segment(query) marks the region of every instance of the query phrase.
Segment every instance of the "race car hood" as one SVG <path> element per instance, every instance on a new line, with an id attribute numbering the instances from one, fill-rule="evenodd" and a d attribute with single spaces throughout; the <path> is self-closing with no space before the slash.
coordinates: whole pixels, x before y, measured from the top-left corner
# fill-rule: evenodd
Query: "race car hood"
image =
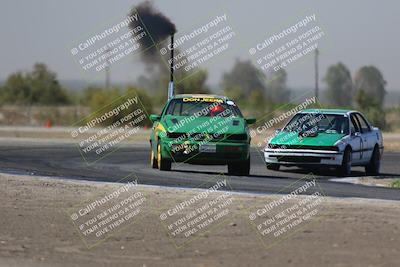
<path id="1" fill-rule="evenodd" d="M 231 117 L 227 118 L 221 117 L 200 117 L 180 116 L 176 116 L 168 115 L 164 117 L 163 123 L 166 127 L 164 128 L 169 132 L 182 133 L 186 133 L 190 132 L 195 133 L 206 133 L 239 134 L 246 133 L 246 124 L 244 119 L 239 117 Z"/>
<path id="2" fill-rule="evenodd" d="M 281 131 L 274 137 L 270 140 L 269 144 L 275 145 L 308 146 L 322 146 L 320 147 L 329 146 L 334 146 L 336 142 L 343 138 L 346 134 L 328 133 L 318 133 L 318 135 L 305 137 L 299 136 L 299 132 L 289 132 Z"/>

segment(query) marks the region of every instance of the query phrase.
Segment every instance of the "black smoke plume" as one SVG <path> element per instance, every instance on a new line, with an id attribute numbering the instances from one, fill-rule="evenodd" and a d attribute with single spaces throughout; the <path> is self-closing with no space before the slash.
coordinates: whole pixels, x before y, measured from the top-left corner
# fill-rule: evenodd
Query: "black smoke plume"
<path id="1" fill-rule="evenodd" d="M 146 52 L 142 54 L 142 59 L 147 63 L 158 63 L 161 56 L 157 50 L 154 44 L 158 44 L 168 38 L 172 34 L 176 33 L 176 28 L 175 24 L 170 21 L 171 20 L 159 11 L 155 9 L 151 2 L 146 1 L 131 9 L 130 16 L 131 16 L 137 13 L 139 18 L 137 21 L 132 21 L 129 26 L 133 29 L 140 25 L 147 33 L 147 36 L 139 40 L 143 50 L 146 50 Z M 149 49 L 149 47 L 153 47 Z"/>

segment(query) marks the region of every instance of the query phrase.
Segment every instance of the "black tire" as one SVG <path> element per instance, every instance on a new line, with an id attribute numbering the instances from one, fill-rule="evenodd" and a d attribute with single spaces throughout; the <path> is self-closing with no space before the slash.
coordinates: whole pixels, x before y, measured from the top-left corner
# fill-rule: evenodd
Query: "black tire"
<path id="1" fill-rule="evenodd" d="M 250 173 L 250 155 L 249 158 L 247 160 L 240 162 L 228 163 L 228 174 L 233 175 L 248 176 Z"/>
<path id="2" fill-rule="evenodd" d="M 159 142 L 157 145 L 157 166 L 159 170 L 166 171 L 170 171 L 171 169 L 171 161 L 167 159 L 163 159 L 162 157 L 161 150 L 161 145 Z"/>
<path id="3" fill-rule="evenodd" d="M 351 168 L 352 158 L 351 149 L 347 148 L 346 148 L 344 153 L 342 163 L 340 167 L 338 167 L 338 175 L 341 176 L 349 176 L 351 173 Z"/>
<path id="4" fill-rule="evenodd" d="M 279 171 L 280 167 L 280 165 L 278 164 L 271 163 L 267 163 L 267 164 L 266 166 L 268 170 Z"/>
<path id="5" fill-rule="evenodd" d="M 377 147 L 375 147 L 369 163 L 365 166 L 365 171 L 367 175 L 379 175 L 380 167 L 380 157 L 379 148 Z"/>
<path id="6" fill-rule="evenodd" d="M 155 154 L 151 145 L 151 149 L 150 164 L 151 168 L 156 169 L 158 168 L 157 164 L 157 160 L 155 156 Z"/>

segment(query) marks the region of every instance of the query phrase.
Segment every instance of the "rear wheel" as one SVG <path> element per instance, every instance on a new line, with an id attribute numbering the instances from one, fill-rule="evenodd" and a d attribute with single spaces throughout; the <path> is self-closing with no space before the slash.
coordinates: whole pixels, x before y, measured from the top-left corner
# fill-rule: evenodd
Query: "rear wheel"
<path id="1" fill-rule="evenodd" d="M 378 175 L 380 170 L 380 159 L 379 148 L 377 147 L 375 147 L 369 163 L 365 166 L 365 170 L 367 175 Z"/>
<path id="2" fill-rule="evenodd" d="M 250 172 L 250 155 L 247 160 L 240 162 L 228 163 L 228 174 L 233 175 L 235 175 L 248 176 Z"/>
<path id="3" fill-rule="evenodd" d="M 161 149 L 161 145 L 159 142 L 157 145 L 157 165 L 159 170 L 167 171 L 171 170 L 171 161 L 167 159 L 163 159 L 162 156 Z"/>
<path id="4" fill-rule="evenodd" d="M 340 167 L 338 167 L 338 174 L 341 176 L 349 176 L 351 173 L 351 171 L 352 157 L 351 150 L 348 148 L 344 151 L 342 163 Z"/>
<path id="5" fill-rule="evenodd" d="M 267 163 L 266 168 L 267 166 L 268 171 L 269 170 L 279 171 L 280 167 L 280 166 L 279 164 Z"/>

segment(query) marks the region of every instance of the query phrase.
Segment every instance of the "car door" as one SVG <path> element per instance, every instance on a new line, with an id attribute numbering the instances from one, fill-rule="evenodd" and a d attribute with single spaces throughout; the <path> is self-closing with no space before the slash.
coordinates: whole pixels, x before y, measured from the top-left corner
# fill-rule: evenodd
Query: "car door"
<path id="1" fill-rule="evenodd" d="M 352 149 L 352 163 L 354 164 L 358 164 L 362 162 L 363 139 L 362 141 L 360 126 L 356 118 L 354 113 L 353 112 L 350 116 L 350 139 L 349 144 L 351 145 Z"/>
<path id="2" fill-rule="evenodd" d="M 373 152 L 375 136 L 369 124 L 366 120 L 360 113 L 356 113 L 355 116 L 360 126 L 361 136 L 363 145 L 363 149 L 361 153 L 361 159 L 363 163 L 369 162 Z"/>

